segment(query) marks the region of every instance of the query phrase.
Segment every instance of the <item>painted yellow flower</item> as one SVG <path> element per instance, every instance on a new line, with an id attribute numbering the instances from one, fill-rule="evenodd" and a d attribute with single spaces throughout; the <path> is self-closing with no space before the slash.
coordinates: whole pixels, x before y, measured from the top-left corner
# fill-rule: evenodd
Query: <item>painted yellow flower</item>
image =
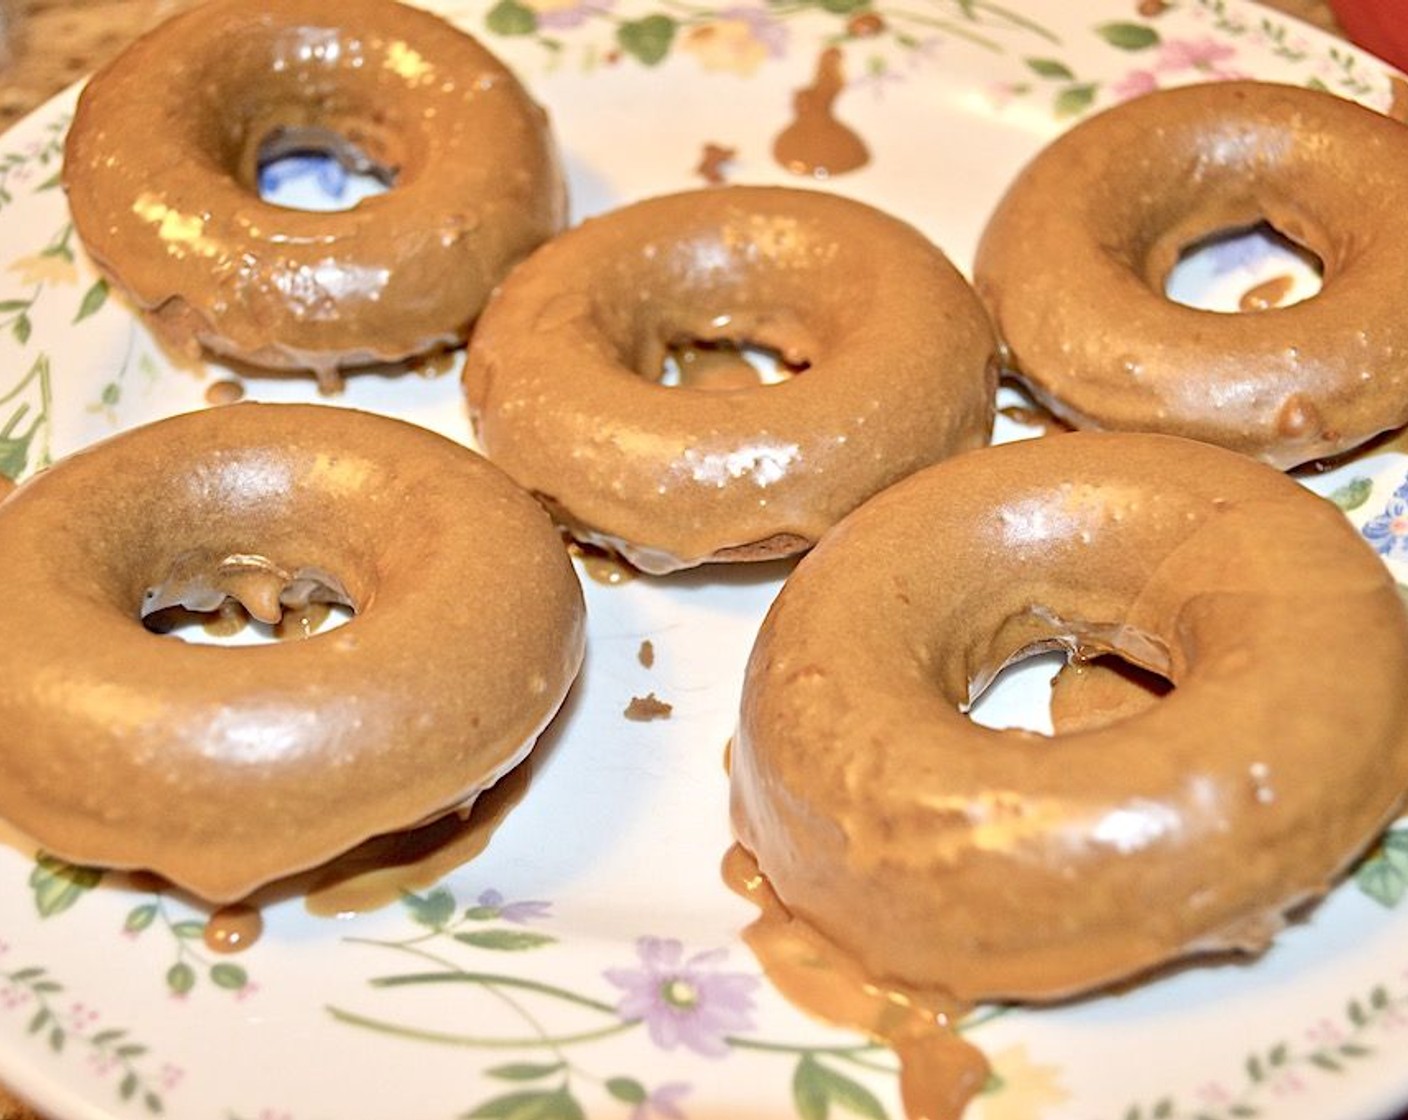
<path id="1" fill-rule="evenodd" d="M 705 69 L 735 73 L 746 76 L 753 74 L 769 57 L 772 52 L 767 42 L 760 35 L 758 26 L 752 19 L 723 17 L 690 29 L 680 41 L 680 48 L 694 55 Z"/>
<path id="2" fill-rule="evenodd" d="M 23 282 L 28 285 L 35 285 L 51 283 L 72 284 L 77 282 L 77 270 L 72 260 L 60 253 L 46 254 L 40 253 L 16 259 L 8 266 L 8 270 L 19 274 Z"/>
<path id="3" fill-rule="evenodd" d="M 975 1120 L 1040 1120 L 1047 1110 L 1066 1101 L 1070 1093 L 1061 1085 L 1061 1072 L 1058 1066 L 1033 1063 L 1024 1044 L 1017 1044 L 989 1057 L 997 1085 L 993 1091 L 982 1094 L 973 1102 L 973 1110 L 977 1115 Z"/>

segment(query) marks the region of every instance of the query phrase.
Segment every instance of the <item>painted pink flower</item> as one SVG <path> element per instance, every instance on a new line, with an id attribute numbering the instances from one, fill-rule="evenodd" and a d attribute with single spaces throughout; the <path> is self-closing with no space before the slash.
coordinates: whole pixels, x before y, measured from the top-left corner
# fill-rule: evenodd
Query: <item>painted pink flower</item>
<path id="1" fill-rule="evenodd" d="M 1312 1044 L 1323 1047 L 1330 1047 L 1337 1046 L 1345 1041 L 1345 1032 L 1338 1024 L 1327 1018 L 1323 1018 L 1306 1030 L 1306 1037 Z"/>
<path id="2" fill-rule="evenodd" d="M 1305 1090 L 1305 1083 L 1295 1071 L 1287 1069 L 1277 1074 L 1270 1084 L 1272 1092 L 1280 1096 L 1286 1096 L 1299 1094 Z"/>
<path id="3" fill-rule="evenodd" d="M 1204 69 L 1235 56 L 1237 52 L 1235 47 L 1209 35 L 1200 40 L 1171 39 L 1164 42 L 1161 48 L 1158 66 L 1164 69 Z"/>
<path id="4" fill-rule="evenodd" d="M 1121 100 L 1126 100 L 1152 92 L 1159 87 L 1155 73 L 1146 69 L 1134 69 L 1112 84 L 1111 89 L 1114 95 Z"/>
<path id="5" fill-rule="evenodd" d="M 756 977 L 747 974 L 721 971 L 717 967 L 727 953 L 722 949 L 686 956 L 679 940 L 642 937 L 636 942 L 641 968 L 606 970 L 604 978 L 625 992 L 616 1008 L 623 1019 L 644 1021 L 653 1042 L 664 1050 L 682 1046 L 707 1057 L 723 1057 L 728 1051 L 727 1035 L 752 1028 L 753 990 L 759 985 Z"/>
<path id="6" fill-rule="evenodd" d="M 101 1013 L 81 1002 L 76 1002 L 69 1009 L 69 1020 L 71 1029 L 76 1033 L 81 1035 L 98 1022 Z"/>
<path id="7" fill-rule="evenodd" d="M 1206 1082 L 1197 1089 L 1197 1096 L 1204 1104 L 1215 1107 L 1232 1103 L 1232 1095 L 1225 1086 L 1218 1082 Z"/>

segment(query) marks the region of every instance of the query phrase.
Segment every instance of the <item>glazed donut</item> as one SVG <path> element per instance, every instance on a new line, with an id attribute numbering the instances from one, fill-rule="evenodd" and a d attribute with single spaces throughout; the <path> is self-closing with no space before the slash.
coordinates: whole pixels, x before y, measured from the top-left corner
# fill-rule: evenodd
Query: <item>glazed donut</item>
<path id="1" fill-rule="evenodd" d="M 472 38 L 431 14 L 387 0 L 212 0 L 174 18 L 130 47 L 90 81 L 80 97 L 65 149 L 63 177 L 76 230 L 95 263 L 148 317 L 159 335 L 185 352 L 207 350 L 265 368 L 314 370 L 325 390 L 340 386 L 339 369 L 395 361 L 461 342 L 492 287 L 513 263 L 560 227 L 566 210 L 563 181 L 545 115 L 504 65 Z M 256 191 L 261 147 L 271 142 L 280 147 L 328 147 L 394 174 L 393 188 L 340 213 L 307 212 L 263 202 Z"/>
<path id="2" fill-rule="evenodd" d="M 1401 308 L 1408 240 L 1398 201 L 1408 187 L 1408 129 L 1374 111 L 1327 93 L 1283 85 L 1237 81 L 1168 89 L 1129 101 L 1080 123 L 1041 151 L 1011 185 L 986 224 L 975 259 L 975 284 L 995 320 L 1013 371 L 1042 403 L 1074 426 L 1167 432 L 1216 443 L 1284 468 L 1345 451 L 1408 421 L 1408 325 Z M 1263 221 L 1316 255 L 1324 265 L 1321 291 L 1300 303 L 1253 313 L 1225 314 L 1178 305 L 1164 295 L 1166 279 L 1184 251 L 1216 233 L 1252 227 Z"/>
<path id="3" fill-rule="evenodd" d="M 843 514 L 889 483 L 946 455 L 986 443 L 993 420 L 995 343 L 985 315 L 967 283 L 941 252 L 912 227 L 861 203 L 816 191 L 742 186 L 701 190 L 648 199 L 587 221 L 544 246 L 511 274 L 488 305 L 471 342 L 463 376 L 471 414 L 482 449 L 522 485 L 540 496 L 576 538 L 614 550 L 645 572 L 662 573 L 710 561 L 763 559 L 802 551 Z M 805 371 L 779 383 L 718 390 L 659 384 L 666 355 L 678 345 L 722 343 L 759 345 Z"/>
<path id="4" fill-rule="evenodd" d="M 961 1001 L 1056 1000 L 1119 981 L 1190 953 L 1264 948 L 1290 909 L 1319 895 L 1394 817 L 1408 782 L 1408 623 L 1390 574 L 1335 507 L 1268 466 L 1212 445 L 1156 434 L 1078 432 L 982 449 L 922 471 L 859 508 L 795 568 L 765 620 L 748 664 L 730 774 L 734 830 L 788 910 L 855 957 L 873 979 L 950 993 Z M 1118 723 L 1058 736 L 981 727 L 963 712 L 1005 664 L 1039 648 L 1064 648 L 1079 658 L 1111 652 L 1174 683 L 1166 695 Z"/>
<path id="5" fill-rule="evenodd" d="M 523 758 L 563 700 L 583 656 L 583 605 L 579 584 L 551 519 L 499 471 L 472 451 L 405 422 L 331 406 L 243 404 L 178 416 L 116 435 L 32 477 L 0 504 L 0 633 L 25 636 L 0 648 L 0 814 L 48 850 L 80 864 L 153 870 L 211 902 L 235 901 L 267 881 L 322 863 L 372 835 L 410 827 L 465 804 Z M 356 612 L 344 626 L 271 645 L 211 646 L 151 633 L 139 619 L 169 605 L 211 610 L 229 595 L 266 622 L 312 599 L 344 603 Z"/>

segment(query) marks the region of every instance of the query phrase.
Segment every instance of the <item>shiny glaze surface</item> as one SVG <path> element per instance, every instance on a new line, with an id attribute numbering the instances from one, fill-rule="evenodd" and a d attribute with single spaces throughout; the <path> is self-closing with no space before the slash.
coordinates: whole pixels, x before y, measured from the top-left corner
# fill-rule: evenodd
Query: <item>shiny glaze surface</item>
<path id="1" fill-rule="evenodd" d="M 987 441 L 993 417 L 993 337 L 985 315 L 967 283 L 941 252 L 911 226 L 843 197 L 790 188 L 730 187 L 657 197 L 590 220 L 543 247 L 514 272 L 488 306 L 472 341 L 463 379 L 472 415 L 484 451 L 523 485 L 544 497 L 574 535 L 620 552 L 644 571 L 663 572 L 716 559 L 752 559 L 799 551 L 865 498 L 923 465 Z M 721 341 L 765 347 L 803 371 L 777 384 L 719 390 L 661 386 L 663 360 L 673 346 Z"/>
<path id="2" fill-rule="evenodd" d="M 1408 185 L 1408 132 L 1401 124 L 1336 96 L 1287 85 L 1247 82 L 1216 82 L 1148 94 L 1089 119 L 1054 141 L 1019 174 L 988 222 L 975 259 L 975 282 L 1010 350 L 1011 365 L 1046 405 L 1076 426 L 1168 432 L 1218 443 L 1284 468 L 1343 451 L 1408 421 L 1408 323 L 1399 309 L 1408 263 L 1408 235 L 1397 205 Z M 1183 250 L 1211 234 L 1264 221 L 1317 255 L 1324 266 L 1321 292 L 1298 304 L 1246 314 L 1221 314 L 1182 306 L 1164 297 L 1164 281 Z"/>
<path id="3" fill-rule="evenodd" d="M 216 0 L 173 19 L 135 43 L 91 80 L 79 102 L 65 152 L 64 179 L 76 227 L 92 257 L 176 345 L 203 347 L 260 365 L 314 369 L 331 385 L 340 367 L 398 359 L 462 341 L 493 284 L 517 260 L 560 227 L 565 215 L 564 186 L 545 115 L 503 65 L 475 40 L 434 15 L 384 0 L 352 0 L 332 6 L 309 0 Z M 261 201 L 256 180 L 260 146 L 273 135 L 310 131 L 341 137 L 396 177 L 391 189 L 338 214 L 294 210 Z"/>
<path id="4" fill-rule="evenodd" d="M 877 980 L 946 989 L 962 1001 L 1057 999 L 1116 982 L 1192 952 L 1262 949 L 1290 909 L 1320 894 L 1395 815 L 1408 784 L 1408 624 L 1390 575 L 1336 508 L 1271 468 L 1210 445 L 1159 435 L 1074 433 L 980 450 L 925 470 L 864 505 L 797 566 L 763 625 L 749 663 L 731 765 L 733 826 L 787 908 L 854 955 Z M 1014 656 L 1060 646 L 1088 657 L 1110 651 L 1173 682 L 1172 692 L 1123 719 L 1052 737 L 979 726 L 963 710 Z"/>
<path id="5" fill-rule="evenodd" d="M 580 586 L 549 518 L 497 469 L 458 444 L 403 422 L 330 406 L 238 404 L 161 421 L 111 438 L 33 477 L 0 505 L 1 633 L 25 636 L 0 650 L 0 814 L 51 851 L 79 863 L 152 869 L 213 902 L 237 899 L 268 880 L 321 863 L 371 835 L 411 826 L 465 802 L 524 757 L 562 701 L 583 657 L 583 609 Z M 188 601 L 217 590 L 266 608 L 311 571 L 339 589 L 357 612 L 345 625 L 302 640 L 235 648 L 193 644 L 147 631 L 140 620 L 144 600 L 155 586 Z"/>

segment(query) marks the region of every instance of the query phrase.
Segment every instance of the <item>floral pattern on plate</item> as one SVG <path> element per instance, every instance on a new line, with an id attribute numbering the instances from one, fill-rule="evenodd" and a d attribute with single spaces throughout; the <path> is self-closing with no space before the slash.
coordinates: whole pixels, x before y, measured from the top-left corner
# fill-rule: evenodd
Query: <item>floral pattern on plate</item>
<path id="1" fill-rule="evenodd" d="M 257 1120 L 608 1117 L 900 1117 L 893 1057 L 867 1040 L 808 1021 L 772 990 L 737 935 L 752 914 L 721 885 L 717 865 L 729 841 L 719 753 L 731 730 L 741 663 L 777 583 L 772 577 L 588 585 L 591 656 L 576 699 L 549 739 L 540 773 L 484 854 L 442 882 L 382 911 L 333 919 L 308 915 L 293 898 L 268 909 L 265 936 L 238 957 L 205 948 L 209 912 L 174 893 L 41 858 L 20 841 L 0 848 L 0 1074 L 56 1115 Z M 961 263 L 994 195 L 1042 140 L 1082 115 L 1156 85 L 1248 75 L 1319 86 L 1389 110 L 1396 80 L 1371 59 L 1305 27 L 1237 0 L 1011 0 L 745 0 L 724 6 L 661 0 L 491 0 L 433 3 L 504 55 L 555 115 L 579 215 L 643 194 L 697 184 L 694 155 L 710 141 L 729 146 L 732 179 L 796 182 L 767 152 L 821 51 L 840 48 L 847 82 L 837 110 L 871 143 L 872 164 L 831 184 L 914 219 Z M 968 1026 L 993 1061 L 993 1077 L 968 1120 L 1349 1120 L 1368 1115 L 1368 1101 L 1408 1101 L 1400 1032 L 1408 1006 L 1408 828 L 1400 824 L 1311 918 L 1251 968 L 1194 970 L 1131 991 L 1049 1011 L 986 1010 Z M 214 362 L 193 368 L 165 355 L 77 246 L 56 175 L 72 92 L 0 139 L 0 473 L 17 479 L 118 428 L 204 404 L 211 385 L 233 381 L 254 399 L 318 399 L 310 384 L 253 378 Z M 1340 504 L 1402 582 L 1408 557 L 1408 490 L 1402 453 L 1390 447 L 1305 481 Z M 354 377 L 345 398 L 471 440 L 453 376 L 404 378 Z M 626 697 L 650 693 L 671 703 L 670 718 L 634 724 L 620 718 Z M 658 653 L 650 667 L 636 657 L 644 638 Z"/>

